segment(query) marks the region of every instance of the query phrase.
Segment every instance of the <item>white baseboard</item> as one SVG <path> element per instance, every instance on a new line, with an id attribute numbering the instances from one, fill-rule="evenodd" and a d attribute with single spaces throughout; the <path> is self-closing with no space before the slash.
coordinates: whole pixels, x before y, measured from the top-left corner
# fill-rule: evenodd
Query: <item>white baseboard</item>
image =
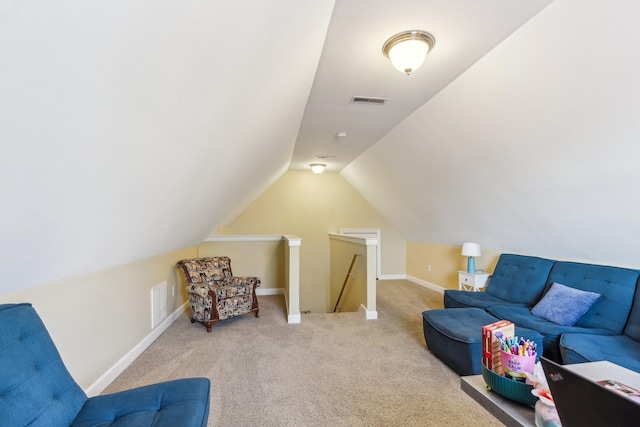
<path id="1" fill-rule="evenodd" d="M 295 315 L 291 314 L 288 315 L 287 323 L 292 324 L 297 324 L 301 323 L 301 315 L 299 314 Z"/>
<path id="2" fill-rule="evenodd" d="M 364 305 L 360 305 L 359 310 L 362 314 L 363 313 L 366 320 L 374 320 L 378 318 L 377 313 L 377 311 L 373 310 L 368 310 Z"/>
<path id="3" fill-rule="evenodd" d="M 261 288 L 257 288 L 256 290 L 256 294 L 257 296 L 266 295 L 282 295 L 286 292 L 284 288 L 267 288 L 263 289 Z"/>
<path id="4" fill-rule="evenodd" d="M 446 289 L 438 285 L 416 278 L 412 276 L 407 275 L 405 280 L 408 280 L 419 285 L 430 289 L 440 293 L 444 295 L 444 290 Z"/>
<path id="5" fill-rule="evenodd" d="M 381 274 L 378 278 L 378 280 L 399 280 L 406 279 L 406 275 L 404 274 L 399 274 L 383 275 Z"/>
<path id="6" fill-rule="evenodd" d="M 146 349 L 177 319 L 189 308 L 188 302 L 186 302 L 176 310 L 147 335 L 144 339 L 133 348 L 119 360 L 91 385 L 84 392 L 90 397 L 98 395 L 114 380 Z"/>

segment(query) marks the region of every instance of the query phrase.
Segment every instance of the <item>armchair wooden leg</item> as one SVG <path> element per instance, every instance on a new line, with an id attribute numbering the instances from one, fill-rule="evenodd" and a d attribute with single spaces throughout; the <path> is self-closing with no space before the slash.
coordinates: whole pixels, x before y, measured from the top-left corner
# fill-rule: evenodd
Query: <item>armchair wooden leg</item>
<path id="1" fill-rule="evenodd" d="M 256 310 L 255 313 L 255 317 L 258 318 L 259 318 L 259 310 Z"/>
<path id="2" fill-rule="evenodd" d="M 204 322 L 203 323 L 206 327 L 207 332 L 209 333 L 212 331 L 212 327 L 214 326 L 217 321 L 218 320 L 212 320 L 214 321 Z"/>

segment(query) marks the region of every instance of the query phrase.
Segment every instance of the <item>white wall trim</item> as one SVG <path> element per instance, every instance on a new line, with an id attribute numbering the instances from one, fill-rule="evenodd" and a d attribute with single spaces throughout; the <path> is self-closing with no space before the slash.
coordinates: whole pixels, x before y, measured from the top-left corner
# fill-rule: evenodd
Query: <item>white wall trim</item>
<path id="1" fill-rule="evenodd" d="M 257 288 L 256 291 L 256 295 L 260 296 L 265 295 L 281 295 L 285 294 L 285 289 L 283 288 L 264 288 L 266 289 Z"/>
<path id="2" fill-rule="evenodd" d="M 301 323 L 301 315 L 299 314 L 295 315 L 291 314 L 289 314 L 287 320 L 288 324 L 297 324 Z"/>
<path id="3" fill-rule="evenodd" d="M 408 280 L 419 285 L 430 289 L 440 293 L 444 295 L 444 290 L 446 289 L 438 285 L 417 278 L 412 276 L 407 275 L 405 280 Z"/>
<path id="4" fill-rule="evenodd" d="M 256 241 L 281 241 L 284 237 L 281 235 L 216 235 L 214 236 L 209 236 L 203 240 L 206 242 L 223 242 Z"/>
<path id="5" fill-rule="evenodd" d="M 126 354 L 84 391 L 90 397 L 98 395 L 112 382 L 138 357 L 176 320 L 187 310 L 190 305 L 186 302 L 177 309 L 154 329 Z"/>
<path id="6" fill-rule="evenodd" d="M 351 228 L 340 228 L 340 234 L 352 236 L 357 237 L 373 237 L 370 235 L 374 235 L 377 240 L 376 255 L 376 277 L 381 278 L 382 262 L 381 237 L 381 231 L 379 228 L 373 229 Z"/>
<path id="7" fill-rule="evenodd" d="M 354 237 L 345 235 L 329 233 L 329 237 L 332 239 L 340 240 L 352 243 L 361 244 L 367 246 L 374 246 L 378 244 L 378 239 L 369 237 Z"/>
<path id="8" fill-rule="evenodd" d="M 301 246 L 301 238 L 293 235 L 285 235 L 281 237 L 287 241 L 287 242 L 290 247 Z"/>
<path id="9" fill-rule="evenodd" d="M 381 275 L 379 278 L 379 280 L 400 280 L 407 279 L 407 276 L 404 274 L 393 274 L 389 275 Z"/>
<path id="10" fill-rule="evenodd" d="M 369 310 L 361 304 L 359 308 L 359 311 L 364 314 L 365 319 L 368 320 L 374 320 L 378 318 L 377 311 L 375 310 Z"/>

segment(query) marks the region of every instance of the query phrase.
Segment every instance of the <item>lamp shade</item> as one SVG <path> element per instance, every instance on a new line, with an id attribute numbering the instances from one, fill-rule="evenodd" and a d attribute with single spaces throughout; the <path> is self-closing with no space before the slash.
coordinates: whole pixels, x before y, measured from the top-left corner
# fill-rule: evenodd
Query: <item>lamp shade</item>
<path id="1" fill-rule="evenodd" d="M 468 243 L 463 243 L 462 250 L 462 255 L 465 256 L 473 257 L 477 257 L 481 256 L 481 249 L 480 244 L 476 243 L 472 243 L 466 242 Z"/>

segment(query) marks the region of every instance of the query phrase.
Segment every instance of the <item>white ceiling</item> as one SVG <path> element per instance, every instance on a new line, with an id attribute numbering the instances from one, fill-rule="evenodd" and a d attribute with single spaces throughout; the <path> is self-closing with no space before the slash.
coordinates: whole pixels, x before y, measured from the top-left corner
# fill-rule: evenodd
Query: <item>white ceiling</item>
<path id="1" fill-rule="evenodd" d="M 212 231 L 229 223 L 289 169 L 305 170 L 316 154 L 337 156 L 328 163 L 409 240 L 452 245 L 470 239 L 497 250 L 637 264 L 640 199 L 633 196 L 640 183 L 636 159 L 640 157 L 640 89 L 636 76 L 640 63 L 640 8 L 637 1 L 533 0 L 388 1 L 374 0 L 257 0 L 178 3 L 170 0 L 88 2 L 83 0 L 47 1 L 0 0 L 0 141 L 4 163 L 0 169 L 0 269 L 4 273 L 0 293 L 11 292 L 197 245 Z M 408 77 L 394 70 L 380 49 L 389 36 L 406 29 L 422 29 L 433 33 L 437 41 L 424 66 Z M 385 106 L 349 104 L 353 95 L 390 98 Z M 351 134 L 344 143 L 333 139 L 338 130 Z"/>
<path id="2" fill-rule="evenodd" d="M 315 79 L 306 107 L 289 170 L 308 170 L 316 155 L 336 157 L 322 162 L 328 164 L 327 171 L 336 172 L 341 170 L 404 119 L 449 84 L 479 59 L 552 1 L 546 0 L 513 1 L 509 0 L 451 0 L 336 0 Z M 428 55 L 424 65 L 409 76 L 395 70 L 388 59 L 382 54 L 382 46 L 389 37 L 402 31 L 415 29 L 430 32 L 436 39 L 435 47 Z M 355 104 L 350 101 L 355 96 L 388 98 L 385 105 Z M 347 139 L 339 140 L 334 136 L 341 131 L 349 133 Z"/>
<path id="3" fill-rule="evenodd" d="M 636 82 L 640 63 L 640 4 L 633 0 L 606 2 L 596 0 L 556 0 L 341 171 L 341 175 L 408 239 L 413 241 L 456 246 L 466 241 L 481 242 L 483 249 L 637 267 L 639 263 L 640 201 L 636 191 L 640 186 L 640 85 Z"/>

